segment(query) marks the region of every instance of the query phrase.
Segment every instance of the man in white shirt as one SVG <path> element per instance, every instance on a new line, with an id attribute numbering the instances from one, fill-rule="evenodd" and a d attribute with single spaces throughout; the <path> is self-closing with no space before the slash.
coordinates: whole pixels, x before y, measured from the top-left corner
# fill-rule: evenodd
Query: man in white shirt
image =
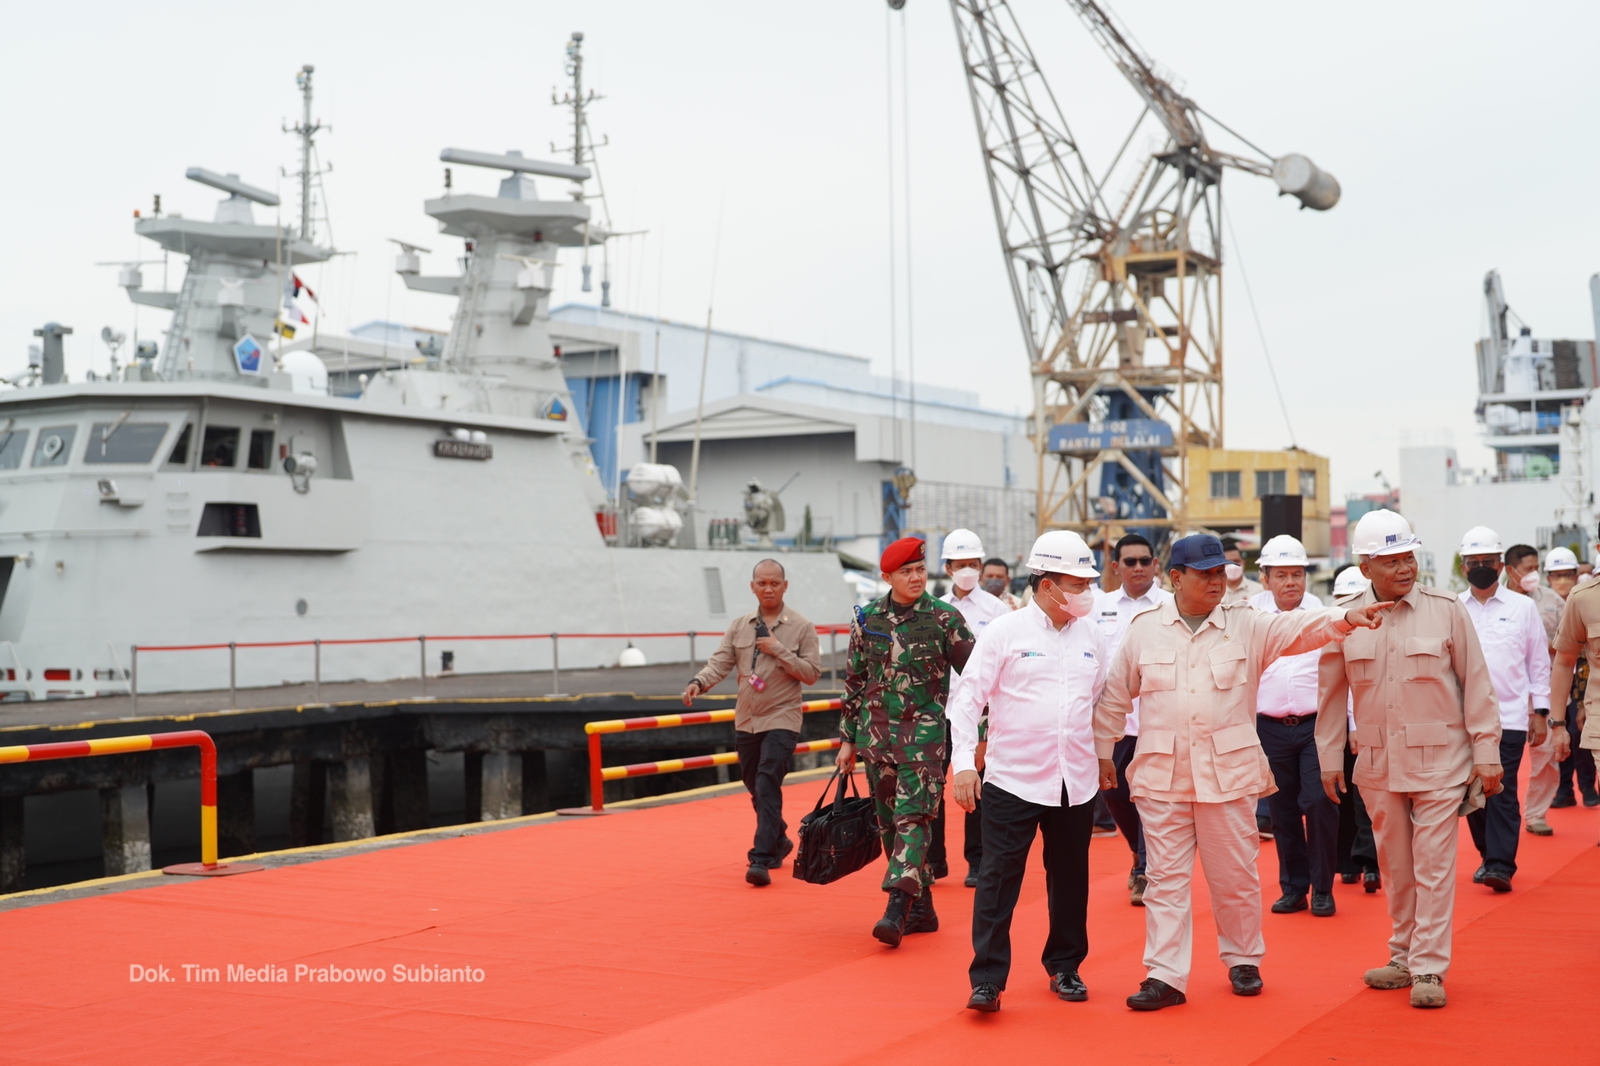
<path id="1" fill-rule="evenodd" d="M 1282 897 L 1272 904 L 1271 913 L 1286 914 L 1306 910 L 1309 891 L 1311 913 L 1319 918 L 1336 914 L 1332 888 L 1338 859 L 1339 811 L 1323 791 L 1316 735 L 1320 651 L 1278 658 L 1262 672 L 1257 695 L 1257 730 L 1278 790 L 1269 798 Z M 1321 600 L 1306 591 L 1308 559 L 1303 544 L 1292 536 L 1280 535 L 1264 543 L 1258 561 L 1267 589 L 1250 600 L 1251 607 L 1268 614 L 1321 609 Z"/>
<path id="2" fill-rule="evenodd" d="M 1551 669 L 1548 640 L 1536 605 L 1531 598 L 1511 592 L 1499 583 L 1504 566 L 1500 538 L 1493 530 L 1480 526 L 1466 532 L 1459 553 L 1471 588 L 1459 597 L 1472 621 L 1482 648 L 1501 719 L 1500 761 L 1504 771 L 1504 788 L 1467 816 L 1469 830 L 1484 861 L 1472 879 L 1499 892 L 1510 892 L 1522 822 L 1517 790 L 1517 777 L 1534 715 L 1549 715 Z"/>
<path id="3" fill-rule="evenodd" d="M 970 1010 L 998 1011 L 1010 968 L 1010 926 L 1034 837 L 1042 834 L 1050 929 L 1042 958 L 1054 994 L 1073 1003 L 1088 998 L 1077 969 L 1087 954 L 1088 852 L 1096 791 L 1115 780 L 1111 762 L 1096 760 L 1093 728 L 1094 706 L 1104 684 L 1107 664 L 1099 631 L 1086 617 L 1093 608 L 1093 553 L 1077 533 L 1057 530 L 1039 536 L 1028 559 L 1034 596 L 1029 606 L 993 622 L 981 633 L 948 705 L 956 802 L 969 812 L 982 797 L 984 851 L 973 908 Z M 981 782 L 975 766 L 979 714 L 989 707 L 987 763 Z"/>
<path id="4" fill-rule="evenodd" d="M 1549 836 L 1554 833 L 1545 818 L 1557 793 L 1559 781 L 1558 761 L 1555 755 L 1556 744 L 1549 740 L 1547 718 L 1536 716 L 1530 720 L 1527 752 L 1528 756 L 1527 783 L 1522 812 L 1526 830 L 1532 835 Z M 1550 567 L 1552 584 L 1547 586 L 1540 583 L 1538 551 L 1530 545 L 1516 544 L 1505 550 L 1505 589 L 1531 599 L 1537 608 L 1552 652 L 1565 598 L 1561 591 L 1555 588 L 1557 569 Z M 1565 562 L 1561 555 L 1571 559 L 1573 581 L 1566 586 L 1568 592 L 1575 581 L 1576 560 L 1568 549 L 1551 550 L 1550 559 L 1559 563 Z"/>
<path id="5" fill-rule="evenodd" d="M 1094 615 L 1104 642 L 1107 661 L 1113 658 L 1133 617 L 1172 598 L 1172 594 L 1157 584 L 1158 566 L 1153 548 L 1143 536 L 1129 533 L 1116 542 L 1108 568 L 1120 581 L 1120 586 L 1113 592 L 1097 591 Z M 1146 853 L 1142 828 L 1137 809 L 1129 796 L 1126 772 L 1135 752 L 1139 731 L 1137 698 L 1126 720 L 1126 735 L 1114 746 L 1112 760 L 1117 772 L 1117 784 L 1103 793 L 1106 804 L 1133 853 L 1133 863 L 1128 882 L 1131 905 L 1141 906 L 1148 883 L 1145 874 Z"/>

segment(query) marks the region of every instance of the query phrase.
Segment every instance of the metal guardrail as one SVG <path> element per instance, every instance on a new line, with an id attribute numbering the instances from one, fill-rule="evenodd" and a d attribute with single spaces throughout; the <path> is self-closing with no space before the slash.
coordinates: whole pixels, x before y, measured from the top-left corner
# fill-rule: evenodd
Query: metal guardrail
<path id="1" fill-rule="evenodd" d="M 610 767 L 602 767 L 601 739 L 603 734 L 729 722 L 735 719 L 734 709 L 717 710 L 590 722 L 585 725 L 589 752 L 591 803 L 589 808 L 564 809 L 561 813 L 604 813 L 603 785 L 605 781 L 737 764 L 737 753 L 718 753 L 702 756 Z M 801 708 L 803 713 L 842 709 L 842 699 L 803 701 Z M 798 743 L 795 752 L 808 752 L 830 750 L 839 746 L 838 738 Z"/>

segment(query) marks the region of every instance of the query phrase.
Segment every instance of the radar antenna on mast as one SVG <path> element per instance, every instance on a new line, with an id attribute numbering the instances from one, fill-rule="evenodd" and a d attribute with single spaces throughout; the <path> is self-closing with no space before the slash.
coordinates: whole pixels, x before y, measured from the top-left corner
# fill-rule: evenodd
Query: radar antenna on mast
<path id="1" fill-rule="evenodd" d="M 314 65 L 306 63 L 296 75 L 296 83 L 302 94 L 302 117 L 292 126 L 284 123 L 283 132 L 296 134 L 299 140 L 300 168 L 295 173 L 283 171 L 284 176 L 297 177 L 300 187 L 300 220 L 299 239 L 314 243 L 314 199 L 312 187 L 314 183 L 320 188 L 322 175 L 332 171 L 331 163 L 325 168 L 319 168 L 315 154 L 314 138 L 319 131 L 332 129 L 312 117 Z M 328 244 L 332 244 L 330 231 Z"/>

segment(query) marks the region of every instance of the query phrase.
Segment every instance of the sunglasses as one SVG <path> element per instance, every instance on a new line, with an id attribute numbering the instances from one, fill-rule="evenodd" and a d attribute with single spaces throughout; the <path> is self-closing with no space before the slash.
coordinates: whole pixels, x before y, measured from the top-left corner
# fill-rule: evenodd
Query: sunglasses
<path id="1" fill-rule="evenodd" d="M 1132 557 L 1121 559 L 1118 565 L 1128 567 L 1142 567 L 1153 566 L 1155 561 L 1152 556 L 1145 556 L 1143 557 Z"/>

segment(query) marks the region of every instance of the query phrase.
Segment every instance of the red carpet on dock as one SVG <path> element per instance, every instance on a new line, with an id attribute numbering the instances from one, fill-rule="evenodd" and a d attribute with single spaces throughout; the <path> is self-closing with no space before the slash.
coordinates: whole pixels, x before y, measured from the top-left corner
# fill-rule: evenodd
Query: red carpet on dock
<path id="1" fill-rule="evenodd" d="M 868 935 L 883 906 L 880 864 L 827 887 L 797 883 L 785 867 L 764 890 L 743 884 L 744 857 L 754 820 L 743 794 L 348 855 L 236 877 L 165 885 L 0 912 L 0 1060 L 10 1066 L 38 1063 L 702 1063 L 713 1060 L 789 1063 L 1151 1062 L 1192 1064 L 1452 1062 L 1480 1056 L 1492 1028 L 1496 1063 L 1539 1063 L 1586 1049 L 1583 1023 L 1559 1006 L 1561 988 L 1586 987 L 1600 953 L 1600 808 L 1551 811 L 1554 838 L 1523 837 L 1514 892 L 1501 896 L 1469 883 L 1477 858 L 1462 824 L 1454 962 L 1444 1011 L 1412 1010 L 1404 993 L 1366 990 L 1360 974 L 1387 959 L 1384 897 L 1336 884 L 1337 917 L 1266 914 L 1265 993 L 1249 1000 L 1230 995 L 1197 871 L 1195 965 L 1186 1006 L 1137 1015 L 1122 1004 L 1142 978 L 1143 912 L 1127 905 L 1128 850 L 1119 838 L 1093 840 L 1088 1003 L 1056 1001 L 1037 960 L 1044 936 L 1043 877 L 1036 850 L 1013 929 L 1014 971 L 998 1015 L 965 1011 L 971 893 L 955 876 L 935 890 L 943 927 L 888 951 Z M 791 829 L 822 787 L 806 781 L 786 790 Z M 1263 908 L 1277 895 L 1275 851 L 1262 843 Z M 367 982 L 311 980 L 329 967 Z M 952 818 L 950 853 L 960 856 L 960 820 Z M 287 980 L 248 982 L 244 970 Z"/>

